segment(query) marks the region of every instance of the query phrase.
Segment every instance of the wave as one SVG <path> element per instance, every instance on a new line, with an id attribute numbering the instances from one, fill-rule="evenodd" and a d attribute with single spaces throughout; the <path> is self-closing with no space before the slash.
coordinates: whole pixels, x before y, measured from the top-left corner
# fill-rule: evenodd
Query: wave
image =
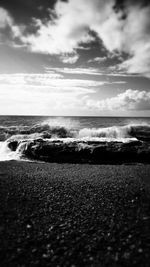
<path id="1" fill-rule="evenodd" d="M 64 127 L 58 127 L 60 126 L 52 127 L 48 125 L 35 125 L 31 127 L 29 126 L 18 126 L 4 127 L 0 127 L 0 141 L 4 141 L 11 137 L 11 136 L 18 135 L 22 135 L 26 138 L 32 138 L 35 134 L 35 138 L 37 137 L 50 138 L 55 136 L 59 138 L 63 138 L 68 137 L 72 135 L 70 131 Z"/>
<path id="2" fill-rule="evenodd" d="M 80 128 L 79 125 L 68 123 L 68 125 L 63 124 L 57 125 L 59 123 L 45 122 L 47 123 L 38 124 L 31 126 L 12 126 L 8 127 L 4 126 L 0 126 L 0 160 L 9 160 L 13 159 L 18 160 L 24 158 L 39 159 L 49 161 L 63 161 L 63 157 L 67 161 L 71 160 L 76 162 L 89 161 L 95 162 L 99 161 L 97 154 L 94 157 L 96 148 L 100 159 L 104 158 L 109 159 L 111 154 L 112 159 L 119 155 L 124 158 L 123 156 L 131 158 L 131 156 L 137 159 L 137 155 L 149 155 L 150 149 L 150 125 L 146 124 L 130 124 L 123 126 L 118 126 L 94 128 Z"/>
<path id="3" fill-rule="evenodd" d="M 33 138 L 32 139 L 41 137 L 42 138 L 68 138 L 68 137 L 73 138 L 85 138 L 83 137 L 89 138 L 93 137 L 104 138 L 111 138 L 115 139 L 126 138 L 133 138 L 142 139 L 148 141 L 150 140 L 150 125 L 146 124 L 139 125 L 134 124 L 130 124 L 123 126 L 116 126 L 101 128 L 86 128 L 80 129 L 72 128 L 68 128 L 64 126 L 52 126 L 48 124 L 36 124 L 38 125 L 30 126 L 12 126 L 8 127 L 4 126 L 0 126 L 0 141 L 4 141 L 11 137 L 12 136 L 17 135 L 25 139 Z"/>

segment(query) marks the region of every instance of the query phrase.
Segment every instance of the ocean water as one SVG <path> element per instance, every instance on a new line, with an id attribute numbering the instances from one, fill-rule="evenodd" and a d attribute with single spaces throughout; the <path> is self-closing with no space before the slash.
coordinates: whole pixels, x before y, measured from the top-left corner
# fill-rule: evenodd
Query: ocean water
<path id="1" fill-rule="evenodd" d="M 90 145 L 95 143 L 100 144 L 105 142 L 105 144 L 111 142 L 120 142 L 124 143 L 133 141 L 138 140 L 146 142 L 150 142 L 150 118 L 118 117 L 51 117 L 29 116 L 0 116 L 0 161 L 9 160 L 21 160 L 23 155 L 25 155 L 25 152 L 30 144 L 37 140 L 40 142 L 45 141 L 54 143 L 59 141 L 69 145 L 70 143 L 77 142 L 81 144 L 90 142 Z"/>

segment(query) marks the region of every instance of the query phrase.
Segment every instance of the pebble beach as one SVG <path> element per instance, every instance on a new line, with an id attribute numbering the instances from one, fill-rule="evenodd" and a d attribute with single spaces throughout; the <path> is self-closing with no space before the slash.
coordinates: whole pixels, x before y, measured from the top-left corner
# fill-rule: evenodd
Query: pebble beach
<path id="1" fill-rule="evenodd" d="M 0 266 L 72 266 L 72 267 L 79 266 L 132 266 L 145 267 L 150 265 L 150 164 L 144 164 L 101 165 L 83 164 L 64 164 L 35 162 L 11 161 L 0 162 Z"/>

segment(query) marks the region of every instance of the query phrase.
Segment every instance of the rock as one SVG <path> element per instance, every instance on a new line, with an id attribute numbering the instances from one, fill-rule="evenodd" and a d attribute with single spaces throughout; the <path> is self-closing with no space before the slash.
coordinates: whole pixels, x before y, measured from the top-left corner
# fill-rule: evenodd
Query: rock
<path id="1" fill-rule="evenodd" d="M 137 138 L 139 140 L 144 141 L 148 141 L 146 142 L 150 141 L 150 126 L 146 125 L 138 125 L 140 126 L 135 126 L 131 127 L 130 134 L 131 136 Z"/>
<path id="2" fill-rule="evenodd" d="M 17 142 L 19 141 L 14 140 L 16 141 L 11 141 L 8 143 L 8 147 L 13 151 L 16 151 L 17 148 L 19 143 Z"/>
<path id="3" fill-rule="evenodd" d="M 78 141 L 76 142 L 69 142 L 69 143 L 58 140 L 59 141 L 47 141 L 39 139 L 40 140 L 35 140 L 28 143 L 24 152 L 24 154 L 28 157 L 41 160 L 45 160 L 51 162 L 76 162 L 80 163 L 84 162 L 101 163 L 106 162 L 110 162 L 139 161 L 148 160 L 150 153 L 150 147 L 146 144 L 139 141 L 131 143 L 126 144 L 119 142 L 112 142 L 95 144 L 95 142 L 93 146 L 90 142 L 90 145 Z"/>
<path id="4" fill-rule="evenodd" d="M 20 141 L 14 140 L 10 141 L 8 145 L 10 149 L 14 151 L 17 149 L 18 145 L 21 146 L 21 151 L 22 155 L 28 158 L 32 159 L 45 161 L 52 162 L 57 162 L 80 163 L 108 163 L 137 162 L 150 162 L 150 143 L 138 141 L 134 140 L 127 143 L 117 142 L 91 142 L 89 143 L 84 141 L 78 140 L 76 141 L 74 140 L 67 142 L 61 139 L 53 140 L 46 140 L 42 138 L 39 138 L 34 140 L 26 140 Z"/>

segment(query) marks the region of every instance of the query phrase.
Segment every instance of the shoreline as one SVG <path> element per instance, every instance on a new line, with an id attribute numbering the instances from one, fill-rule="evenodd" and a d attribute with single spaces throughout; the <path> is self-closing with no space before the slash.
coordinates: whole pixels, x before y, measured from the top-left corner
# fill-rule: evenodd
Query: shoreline
<path id="1" fill-rule="evenodd" d="M 1 255 L 1 266 L 95 266 L 121 266 L 129 266 L 148 267 L 150 263 L 149 247 L 150 243 L 150 232 L 149 228 L 150 220 L 150 164 L 131 164 L 113 165 L 71 164 L 18 161 L 9 161 L 5 162 L 0 162 L 0 223 L 1 245 L 0 251 Z"/>

